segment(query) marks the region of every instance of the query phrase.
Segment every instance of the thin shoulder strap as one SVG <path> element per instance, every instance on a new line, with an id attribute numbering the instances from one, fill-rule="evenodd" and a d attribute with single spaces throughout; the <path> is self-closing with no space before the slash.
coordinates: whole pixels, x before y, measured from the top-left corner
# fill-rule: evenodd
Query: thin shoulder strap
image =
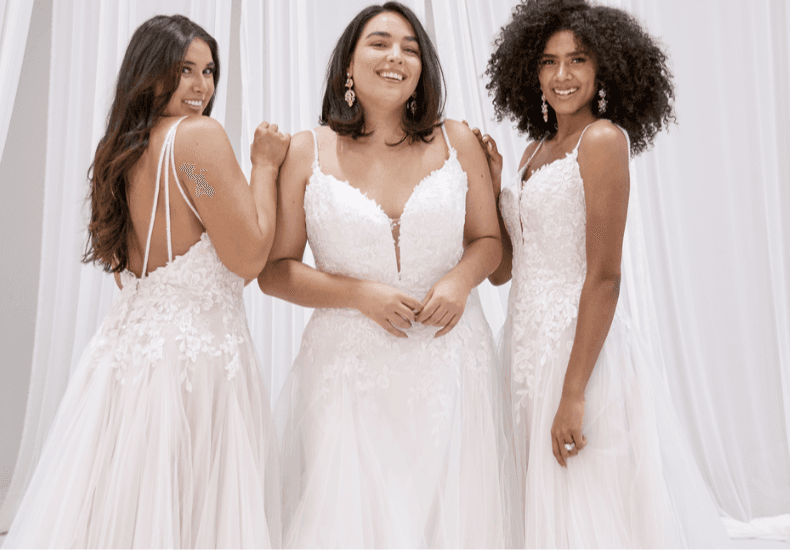
<path id="1" fill-rule="evenodd" d="M 546 138 L 545 139 L 545 135 L 538 144 L 538 145 L 535 149 L 532 154 L 527 161 L 522 167 L 522 169 L 529 165 L 533 159 L 536 154 L 543 144 Z"/>
<path id="2" fill-rule="evenodd" d="M 147 276 L 147 265 L 150 251 L 150 247 L 158 201 L 162 167 L 168 164 L 167 160 L 168 153 L 172 156 L 173 145 L 176 128 L 185 117 L 182 117 L 168 130 L 160 154 L 157 166 L 157 174 L 155 191 L 152 212 L 149 225 L 149 229 L 147 237 L 142 274 L 143 278 Z M 172 262 L 172 250 L 169 199 L 169 170 L 165 169 L 165 201 L 167 241 L 168 249 L 168 259 Z M 175 171 L 174 161 L 170 158 L 174 171 Z"/>
<path id="3" fill-rule="evenodd" d="M 596 120 L 595 122 L 588 124 L 583 130 L 576 145 L 573 150 L 573 152 L 577 152 L 581 143 L 582 138 L 584 134 L 590 126 L 591 126 L 597 122 Z"/>
<path id="4" fill-rule="evenodd" d="M 320 165 L 319 164 L 318 148 L 317 139 L 317 135 L 314 129 L 310 129 L 310 131 L 313 137 L 314 145 L 314 163 L 313 161 L 314 166 Z"/>
<path id="5" fill-rule="evenodd" d="M 445 126 L 445 122 L 442 122 L 441 127 L 442 132 L 446 143 L 451 154 L 455 151 L 451 144 L 447 134 Z"/>
<path id="6" fill-rule="evenodd" d="M 201 223 L 203 225 L 202 219 L 197 211 L 188 198 L 182 186 L 177 173 L 174 158 L 174 152 L 175 130 L 170 141 L 168 156 L 170 157 L 170 163 L 175 179 L 176 184 L 183 198 L 187 205 Z M 175 126 L 177 126 L 183 118 L 177 122 Z"/>
<path id="7" fill-rule="evenodd" d="M 616 127 L 622 131 L 626 139 L 627 143 L 627 148 L 630 160 L 630 139 L 627 132 L 619 125 L 615 124 Z M 577 144 L 575 148 L 574 147 L 574 152 L 577 152 L 584 134 L 590 126 L 596 123 L 594 122 L 585 127 L 581 134 Z"/>

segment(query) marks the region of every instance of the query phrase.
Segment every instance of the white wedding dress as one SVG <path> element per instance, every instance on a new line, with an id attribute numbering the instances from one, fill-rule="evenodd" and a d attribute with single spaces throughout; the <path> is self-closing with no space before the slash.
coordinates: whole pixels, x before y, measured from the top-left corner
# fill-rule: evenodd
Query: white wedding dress
<path id="1" fill-rule="evenodd" d="M 183 256 L 171 257 L 170 224 L 167 216 L 169 262 L 139 279 L 127 270 L 121 276 L 123 287 L 72 374 L 33 477 L 3 547 L 133 547 L 158 548 L 215 547 L 267 547 L 280 544 L 280 487 L 277 446 L 267 393 L 248 329 L 242 295 L 245 281 L 223 266 L 206 233 Z M 173 146 L 178 120 L 168 132 L 158 164 L 174 168 Z M 152 213 L 143 269 L 146 273 L 153 223 Z M 169 213 L 169 179 L 167 170 L 164 184 L 166 209 Z M 159 196 L 159 175 L 153 209 Z"/>
<path id="2" fill-rule="evenodd" d="M 513 245 L 512 280 L 503 343 L 504 362 L 512 377 L 512 400 L 517 460 L 526 518 L 526 546 L 540 548 L 565 547 L 728 547 L 729 539 L 682 434 L 661 372 L 654 366 L 621 301 L 586 389 L 583 432 L 588 444 L 562 469 L 553 455 L 550 432 L 557 409 L 574 338 L 582 287 L 586 273 L 586 218 L 584 187 L 577 160 L 580 141 L 570 154 L 538 169 L 523 185 L 524 167 L 501 193 L 500 208 Z"/>
<path id="3" fill-rule="evenodd" d="M 316 309 L 305 330 L 300 350 L 279 401 L 277 415 L 283 426 L 284 546 L 301 547 L 501 547 L 510 543 L 506 471 L 500 459 L 504 445 L 502 384 L 497 378 L 494 339 L 482 311 L 476 289 L 472 291 L 459 324 L 445 336 L 433 338 L 439 328 L 415 324 L 407 331 L 408 339 L 395 338 L 355 309 Z M 416 186 L 403 211 L 398 242 L 393 239 L 391 222 L 380 206 L 350 184 L 320 171 L 317 144 L 313 171 L 305 191 L 304 204 L 308 239 L 319 270 L 385 283 L 422 300 L 434 284 L 460 261 L 463 250 L 467 178 L 448 140 L 449 159 Z M 400 248 L 400 270 L 396 261 L 395 246 Z"/>

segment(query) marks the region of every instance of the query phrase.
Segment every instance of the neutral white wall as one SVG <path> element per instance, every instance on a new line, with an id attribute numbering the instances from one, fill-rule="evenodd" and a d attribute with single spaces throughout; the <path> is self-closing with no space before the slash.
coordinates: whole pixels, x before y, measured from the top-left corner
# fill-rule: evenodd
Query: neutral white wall
<path id="1" fill-rule="evenodd" d="M 42 232 L 43 198 L 51 35 L 52 1 L 35 1 L 32 13 L 22 69 L 7 140 L 0 164 L 0 278 L 0 384 L 0 502 L 10 483 L 21 437 L 29 382 L 34 334 Z"/>

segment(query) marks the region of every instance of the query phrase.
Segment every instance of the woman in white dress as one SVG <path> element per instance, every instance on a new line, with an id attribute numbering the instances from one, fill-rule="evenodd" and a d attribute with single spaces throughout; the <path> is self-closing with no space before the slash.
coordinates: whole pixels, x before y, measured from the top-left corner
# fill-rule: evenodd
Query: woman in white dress
<path id="1" fill-rule="evenodd" d="M 518 467 L 525 508 L 525 534 L 527 547 L 640 547 L 725 546 L 729 542 L 714 505 L 680 431 L 665 382 L 646 350 L 625 308 L 618 304 L 621 256 L 629 194 L 629 155 L 647 150 L 657 132 L 673 120 L 673 90 L 665 55 L 632 17 L 618 9 L 589 5 L 586 1 L 527 0 L 518 5 L 498 39 L 487 72 L 498 118 L 510 117 L 533 141 L 525 149 L 516 178 L 498 194 L 502 160 L 491 137 L 477 134 L 486 150 L 500 206 L 504 237 L 503 261 L 489 279 L 496 285 L 512 279 L 503 345 L 504 361 L 512 376 L 512 400 Z"/>
<path id="2" fill-rule="evenodd" d="M 273 240 L 277 174 L 290 140 L 265 122 L 257 130 L 251 152 L 253 171 L 249 187 L 222 127 L 210 117 L 220 67 L 216 41 L 191 20 L 178 15 L 153 17 L 135 31 L 122 62 L 107 129 L 96 150 L 90 184 L 91 216 L 85 261 L 99 263 L 105 270 L 114 272 L 121 291 L 75 367 L 29 487 L 5 541 L 5 547 L 266 547 L 280 544 L 280 485 L 276 439 L 266 390 L 247 326 L 242 296 L 245 280 L 253 280 L 264 266 Z"/>
<path id="3" fill-rule="evenodd" d="M 474 288 L 500 263 L 501 243 L 486 159 L 470 129 L 452 120 L 441 124 L 443 98 L 441 69 L 433 46 L 418 19 L 406 7 L 394 2 L 364 9 L 345 29 L 330 60 L 322 114 L 322 127 L 295 135 L 281 171 L 276 235 L 269 264 L 258 279 L 263 292 L 315 310 L 305 330 L 300 350 L 276 408 L 283 435 L 284 546 L 300 547 L 500 547 L 510 544 L 506 480 L 501 479 L 504 403 L 496 372 L 494 340 Z M 315 257 L 316 269 L 301 262 L 307 241 Z"/>

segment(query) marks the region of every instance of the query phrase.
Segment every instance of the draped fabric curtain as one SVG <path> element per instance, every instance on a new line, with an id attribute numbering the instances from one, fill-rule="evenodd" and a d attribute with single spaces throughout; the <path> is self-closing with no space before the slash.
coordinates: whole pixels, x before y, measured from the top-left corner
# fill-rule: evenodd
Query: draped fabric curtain
<path id="1" fill-rule="evenodd" d="M 0 5 L 0 157 L 1 159 L 10 123 L 25 50 L 33 4 L 27 0 L 1 0 Z"/>
<path id="2" fill-rule="evenodd" d="M 663 368 L 686 435 L 705 478 L 734 535 L 790 538 L 790 487 L 790 251 L 789 110 L 785 92 L 790 88 L 790 8 L 784 0 L 661 0 L 603 0 L 633 13 L 666 46 L 676 83 L 678 124 L 657 139 L 655 149 L 633 160 L 628 224 L 622 270 L 635 284 L 620 293 Z M 327 60 L 344 27 L 368 1 L 241 0 L 239 24 L 231 23 L 231 3 L 221 1 L 143 2 L 55 2 L 41 274 L 32 376 L 21 451 L 8 497 L 0 513 L 0 531 L 7 528 L 26 486 L 75 361 L 105 313 L 115 292 L 114 282 L 95 267 L 78 264 L 85 233 L 85 175 L 104 124 L 113 82 L 129 37 L 138 24 L 155 13 L 185 13 L 218 38 L 225 68 L 229 41 L 238 41 L 241 60 L 241 105 L 227 105 L 225 89 L 221 83 L 213 116 L 223 123 L 226 110 L 240 110 L 240 162 L 249 176 L 249 147 L 256 125 L 264 119 L 293 134 L 317 125 Z M 515 0 L 413 0 L 404 2 L 417 13 L 436 42 L 448 88 L 447 118 L 464 119 L 494 136 L 505 159 L 504 179 L 512 177 L 527 142 L 507 121 L 496 123 L 483 75 L 496 33 L 507 21 Z M 310 311 L 262 295 L 254 282 L 244 291 L 248 320 L 274 403 L 295 355 Z M 488 320 L 496 333 L 504 320 L 508 284 L 496 289 L 485 282 L 479 289 Z"/>
<path id="3" fill-rule="evenodd" d="M 86 236 L 87 214 L 84 201 L 88 191 L 86 175 L 96 147 L 105 127 L 118 70 L 132 33 L 145 20 L 158 13 L 183 13 L 200 24 L 218 40 L 222 59 L 226 66 L 230 32 L 230 4 L 221 0 L 193 0 L 169 1 L 165 7 L 157 0 L 77 0 L 53 2 L 52 43 L 45 179 L 41 264 L 36 324 L 29 394 L 20 449 L 12 480 L 0 512 L 0 533 L 8 529 L 31 477 L 68 380 L 71 367 L 77 363 L 83 349 L 105 315 L 117 290 L 114 279 L 94 266 L 80 263 Z M 220 88 L 213 115 L 224 123 L 226 93 Z"/>

